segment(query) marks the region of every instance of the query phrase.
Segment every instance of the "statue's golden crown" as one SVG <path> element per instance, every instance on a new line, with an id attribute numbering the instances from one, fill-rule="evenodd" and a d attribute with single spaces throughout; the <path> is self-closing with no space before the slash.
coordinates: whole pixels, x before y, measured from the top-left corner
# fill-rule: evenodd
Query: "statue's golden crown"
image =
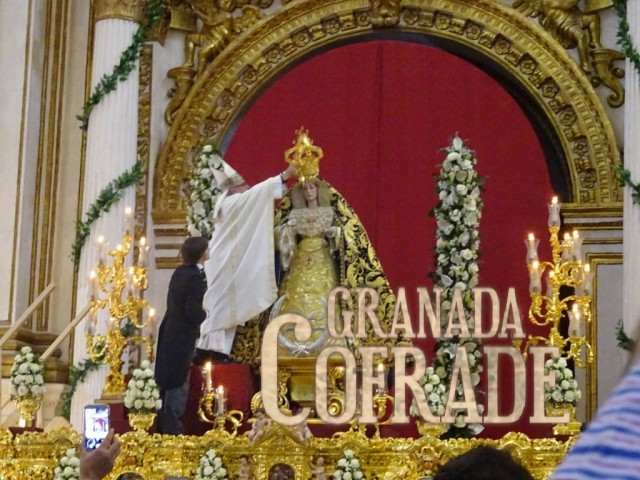
<path id="1" fill-rule="evenodd" d="M 296 133 L 296 139 L 293 143 L 293 147 L 285 151 L 285 161 L 290 165 L 294 166 L 298 180 L 303 182 L 308 179 L 317 178 L 319 173 L 319 161 L 323 156 L 323 152 L 321 148 L 314 145 L 312 140 L 309 136 L 308 131 L 301 127 Z"/>

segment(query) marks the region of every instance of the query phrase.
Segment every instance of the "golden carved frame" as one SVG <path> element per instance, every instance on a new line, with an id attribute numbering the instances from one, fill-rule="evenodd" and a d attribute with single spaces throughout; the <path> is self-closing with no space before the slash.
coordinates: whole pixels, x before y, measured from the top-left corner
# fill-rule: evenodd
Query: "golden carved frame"
<path id="1" fill-rule="evenodd" d="M 393 30 L 383 29 L 386 36 L 404 33 L 422 34 L 448 40 L 472 49 L 504 69 L 530 96 L 547 118 L 560 142 L 569 175 L 571 201 L 577 204 L 620 208 L 622 199 L 615 172 L 620 156 L 611 124 L 596 92 L 570 55 L 541 27 L 507 6 L 494 1 L 435 0 L 431 1 L 406 0 L 398 8 Z M 375 13 L 368 0 L 318 0 L 293 2 L 247 31 L 216 58 L 194 85 L 177 115 L 159 157 L 154 181 L 153 216 L 157 224 L 180 224 L 185 222 L 185 206 L 181 193 L 182 182 L 190 173 L 189 154 L 201 139 L 208 137 L 220 142 L 243 111 L 260 93 L 262 87 L 286 68 L 299 62 L 318 49 L 325 49 L 338 42 L 355 41 L 376 31 Z"/>

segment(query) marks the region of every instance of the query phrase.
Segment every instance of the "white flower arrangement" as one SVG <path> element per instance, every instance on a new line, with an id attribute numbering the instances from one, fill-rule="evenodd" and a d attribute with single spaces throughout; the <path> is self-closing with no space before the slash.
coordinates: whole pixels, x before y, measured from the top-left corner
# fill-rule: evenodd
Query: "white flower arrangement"
<path id="1" fill-rule="evenodd" d="M 75 448 L 68 448 L 63 456 L 54 470 L 54 480 L 73 480 L 80 479 L 80 461 Z"/>
<path id="2" fill-rule="evenodd" d="M 430 410 L 433 415 L 438 416 L 444 415 L 447 398 L 447 388 L 441 381 L 440 376 L 435 373 L 435 369 L 432 367 L 427 367 L 425 376 L 419 381 L 425 393 Z M 410 407 L 410 414 L 416 416 L 420 415 L 415 400 Z"/>
<path id="3" fill-rule="evenodd" d="M 360 468 L 360 463 L 352 450 L 345 450 L 342 458 L 337 462 L 336 469 L 333 474 L 333 480 L 360 480 L 366 478 Z"/>
<path id="4" fill-rule="evenodd" d="M 43 369 L 42 363 L 38 356 L 32 352 L 32 348 L 25 345 L 15 357 L 13 365 L 11 369 L 11 376 L 10 380 L 11 386 L 11 399 L 23 398 L 29 395 L 42 398 L 46 390 L 44 386 Z"/>
<path id="5" fill-rule="evenodd" d="M 212 145 L 206 142 L 195 156 L 193 173 L 189 183 L 190 190 L 187 208 L 187 228 L 190 236 L 202 236 L 210 239 L 213 229 L 213 223 L 211 217 L 217 199 L 221 191 L 216 185 L 213 170 L 223 170 L 221 153 Z"/>
<path id="6" fill-rule="evenodd" d="M 200 458 L 200 462 L 196 472 L 195 480 L 227 480 L 227 470 L 224 466 L 220 457 L 219 457 L 214 449 L 210 449 Z"/>
<path id="7" fill-rule="evenodd" d="M 545 385 L 545 401 L 553 403 L 570 403 L 574 405 L 582 396 L 577 382 L 574 378 L 573 372 L 568 367 L 566 359 L 562 357 L 557 357 L 549 359 L 545 363 L 545 373 L 548 374 L 554 371 L 555 377 L 555 385 L 552 387 Z"/>
<path id="8" fill-rule="evenodd" d="M 461 139 L 456 135 L 453 139 L 451 145 L 444 149 L 447 153 L 437 178 L 437 186 L 439 202 L 432 212 L 437 224 L 435 254 L 436 268 L 432 275 L 435 285 L 442 288 L 441 320 L 445 328 L 448 321 L 453 295 L 456 289 L 461 290 L 467 322 L 473 320 L 473 298 L 472 289 L 479 284 L 479 267 L 478 263 L 479 235 L 478 228 L 482 213 L 483 202 L 480 197 L 483 180 L 474 169 L 477 162 L 473 151 L 466 147 Z M 445 390 L 438 388 L 434 395 L 427 395 L 432 413 L 443 412 L 448 398 L 453 364 L 458 346 L 464 346 L 468 354 L 470 369 L 474 386 L 479 383 L 482 370 L 481 359 L 482 355 L 475 339 L 438 340 L 433 366 L 433 373 L 429 373 L 420 381 L 426 390 L 436 375 Z M 464 416 L 458 412 L 454 426 L 460 428 L 467 427 L 463 420 Z M 414 415 L 418 415 L 417 406 L 413 405 L 410 411 Z M 480 430 L 475 426 L 469 426 L 475 434 Z"/>
<path id="9" fill-rule="evenodd" d="M 150 413 L 161 408 L 162 402 L 160 399 L 160 393 L 155 380 L 153 371 L 150 367 L 150 362 L 146 360 L 141 363 L 140 368 L 135 369 L 129 382 L 126 391 L 124 401 L 125 406 L 131 411 L 135 413 Z"/>

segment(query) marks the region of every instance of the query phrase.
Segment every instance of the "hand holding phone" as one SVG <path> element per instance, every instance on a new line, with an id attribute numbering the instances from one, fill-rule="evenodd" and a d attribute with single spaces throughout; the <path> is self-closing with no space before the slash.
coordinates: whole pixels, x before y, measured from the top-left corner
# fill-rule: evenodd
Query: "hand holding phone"
<path id="1" fill-rule="evenodd" d="M 96 449 L 102 442 L 109 432 L 110 427 L 109 422 L 109 406 L 105 404 L 99 404 L 95 405 L 88 405 L 84 407 L 84 448 L 88 451 Z"/>

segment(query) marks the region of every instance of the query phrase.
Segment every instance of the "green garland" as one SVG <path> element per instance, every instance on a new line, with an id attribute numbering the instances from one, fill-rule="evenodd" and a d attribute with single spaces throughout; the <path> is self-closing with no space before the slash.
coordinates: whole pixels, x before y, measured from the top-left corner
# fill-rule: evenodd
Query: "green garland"
<path id="1" fill-rule="evenodd" d="M 70 390 L 61 394 L 61 415 L 70 420 L 71 404 L 72 398 L 79 385 L 84 382 L 89 372 L 97 370 L 104 362 L 104 350 L 105 344 L 97 344 L 94 349 L 94 352 L 97 357 L 97 362 L 90 358 L 86 358 L 69 367 L 69 380 Z M 136 333 L 136 329 L 133 323 L 129 322 L 121 328 L 121 332 L 124 337 L 128 338 L 132 336 Z"/>
<path id="2" fill-rule="evenodd" d="M 125 172 L 115 179 L 110 182 L 100 193 L 94 203 L 90 206 L 85 215 L 87 220 L 83 221 L 79 220 L 76 225 L 76 232 L 75 241 L 72 247 L 72 259 L 75 265 L 78 266 L 82 249 L 90 233 L 91 224 L 100 217 L 103 212 L 108 212 L 114 203 L 122 198 L 124 189 L 139 182 L 143 177 L 145 172 L 143 168 L 141 159 L 138 159 L 131 170 Z"/>
<path id="3" fill-rule="evenodd" d="M 620 165 L 619 167 L 618 174 L 621 187 L 627 186 L 632 189 L 632 200 L 634 204 L 640 204 L 640 184 L 634 183 L 631 179 L 631 174 L 629 170 Z"/>
<path id="4" fill-rule="evenodd" d="M 627 18 L 627 0 L 614 0 L 614 7 L 617 13 L 620 18 L 618 28 L 617 36 L 618 40 L 616 44 L 620 45 L 620 52 L 629 59 L 636 69 L 640 74 L 640 55 L 636 49 L 632 38 L 629 32 L 629 24 Z"/>
<path id="5" fill-rule="evenodd" d="M 621 320 L 616 327 L 616 334 L 617 346 L 622 349 L 628 351 L 632 351 L 635 345 L 635 341 L 628 336 L 624 329 Z"/>
<path id="6" fill-rule="evenodd" d="M 114 66 L 114 70 L 109 75 L 105 74 L 96 85 L 92 94 L 83 107 L 81 115 L 75 116 L 81 123 L 80 129 L 86 130 L 88 127 L 89 118 L 94 107 L 98 105 L 105 96 L 116 89 L 119 82 L 125 81 L 133 70 L 136 68 L 136 63 L 140 54 L 142 46 L 147 39 L 150 30 L 156 26 L 161 18 L 163 7 L 163 0 L 152 0 L 149 6 L 145 20 L 141 24 L 133 35 L 131 44 L 122 52 L 119 63 Z"/>

